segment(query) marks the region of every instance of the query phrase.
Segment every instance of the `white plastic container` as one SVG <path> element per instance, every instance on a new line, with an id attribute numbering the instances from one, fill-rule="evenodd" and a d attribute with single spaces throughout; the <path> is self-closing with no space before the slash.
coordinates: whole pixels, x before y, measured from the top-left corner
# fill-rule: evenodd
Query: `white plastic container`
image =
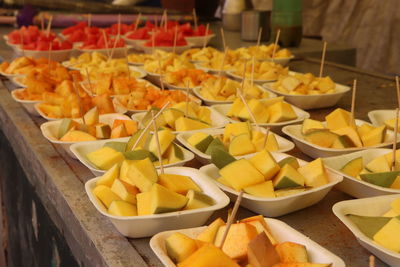
<path id="1" fill-rule="evenodd" d="M 56 144 L 60 144 L 72 158 L 76 158 L 74 154 L 70 150 L 70 145 L 77 143 L 87 143 L 85 142 L 78 142 L 60 141 L 58 137 L 58 131 L 62 120 L 55 120 L 53 121 L 49 121 L 42 124 L 40 128 L 44 137 L 52 143 Z M 104 114 L 99 116 L 99 122 L 107 124 L 111 126 L 116 119 L 125 120 L 132 120 L 128 116 L 117 113 L 112 113 L 110 114 Z M 79 123 L 83 123 L 82 118 L 78 118 L 73 120 Z M 103 141 L 108 142 L 117 139 L 106 139 Z"/>
<path id="2" fill-rule="evenodd" d="M 69 59 L 74 51 L 74 49 L 66 49 L 62 50 L 53 50 L 50 52 L 51 56 L 51 60 L 59 62 L 61 62 Z M 37 59 L 40 58 L 48 58 L 49 56 L 49 51 L 45 50 L 46 51 L 32 50 L 23 50 L 19 47 L 17 47 L 18 53 L 28 57 Z"/>
<path id="3" fill-rule="evenodd" d="M 0 71 L 0 75 L 4 76 L 10 79 L 14 78 L 15 77 L 27 76 L 24 74 L 14 74 L 6 73 L 2 71 Z"/>
<path id="4" fill-rule="evenodd" d="M 243 79 L 244 78 L 240 75 L 235 74 L 233 71 L 226 71 L 227 75 L 238 81 L 242 81 Z M 272 79 L 268 80 L 256 79 L 255 77 L 254 82 L 254 83 L 259 84 L 261 85 L 269 82 L 273 82 L 277 80 L 276 79 Z M 246 77 L 246 80 L 250 80 L 250 78 L 248 77 Z"/>
<path id="5" fill-rule="evenodd" d="M 387 129 L 384 143 L 373 146 L 361 147 L 356 147 L 340 149 L 328 148 L 322 147 L 318 145 L 313 144 L 305 140 L 301 132 L 302 125 L 298 124 L 296 125 L 292 125 L 286 126 L 282 129 L 283 133 L 291 137 L 296 146 L 304 153 L 309 156 L 313 158 L 324 157 L 331 157 L 353 152 L 374 148 L 383 148 L 392 146 L 394 138 L 394 132 Z M 360 120 L 356 120 L 356 125 L 361 125 L 365 123 L 369 124 L 370 123 Z M 398 135 L 398 142 L 400 142 L 400 135 Z"/>
<path id="6" fill-rule="evenodd" d="M 100 169 L 95 166 L 88 160 L 86 156 L 87 154 L 103 147 L 104 144 L 111 141 L 124 142 L 128 142 L 130 137 L 124 137 L 124 138 L 100 140 L 88 142 L 84 142 L 76 143 L 70 146 L 69 151 L 75 156 L 73 157 L 77 159 L 93 173 L 94 175 L 99 176 L 103 175 L 106 171 Z M 191 161 L 194 157 L 193 153 L 186 149 L 178 145 L 182 149 L 184 158 L 182 161 L 177 162 L 170 164 L 165 164 L 162 166 L 166 167 L 183 166 L 186 162 Z M 157 165 L 156 168 L 160 168 Z"/>
<path id="7" fill-rule="evenodd" d="M 291 60 L 292 60 L 296 57 L 293 55 L 289 57 L 281 57 L 273 58 L 259 59 L 258 61 L 264 62 L 263 61 L 273 62 L 279 64 L 283 66 L 287 66 Z"/>
<path id="8" fill-rule="evenodd" d="M 144 53 L 149 54 L 153 54 L 153 51 L 156 50 L 161 50 L 167 52 L 173 52 L 173 46 L 156 46 L 155 45 L 154 50 L 152 46 L 146 46 L 145 43 L 140 43 L 142 44 L 139 44 Z M 191 44 L 189 42 L 187 45 L 177 46 L 175 48 L 175 52 L 176 54 L 180 54 L 187 50 L 191 48 Z"/>
<path id="9" fill-rule="evenodd" d="M 390 203 L 396 199 L 400 198 L 400 194 L 395 195 L 390 195 L 375 197 L 343 201 L 336 203 L 333 207 L 333 212 L 341 221 L 355 236 L 360 244 L 369 251 L 387 264 L 394 267 L 396 266 L 400 266 L 400 254 L 386 248 L 380 245 L 369 238 L 363 233 L 359 229 L 346 215 L 348 214 L 352 214 L 364 216 L 381 216 L 390 209 Z"/>
<path id="10" fill-rule="evenodd" d="M 209 164 L 211 161 L 211 156 L 207 154 L 202 152 L 196 148 L 189 144 L 187 140 L 194 134 L 191 133 L 181 133 L 177 135 L 177 140 L 183 145 L 192 151 L 200 162 L 204 164 Z M 291 150 L 294 148 L 294 144 L 288 140 L 282 137 L 271 132 L 268 134 L 273 134 L 275 137 L 277 141 L 279 146 L 279 150 L 276 152 L 286 152 Z M 213 130 L 203 130 L 202 132 L 212 135 L 216 135 L 223 134 L 224 130 L 225 129 L 217 129 Z M 235 157 L 238 158 L 251 157 L 251 156 L 255 154 L 256 153 L 253 153 L 242 156 Z M 261 128 L 262 133 L 266 133 L 267 129 L 263 128 Z M 255 126 L 253 126 L 253 130 L 257 130 Z"/>
<path id="11" fill-rule="evenodd" d="M 276 219 L 264 218 L 277 242 L 282 243 L 288 241 L 298 243 L 303 245 L 307 248 L 307 252 L 310 262 L 317 263 L 332 263 L 331 267 L 345 267 L 345 264 L 342 259 L 337 256 L 307 237 L 285 223 Z M 179 232 L 195 239 L 206 227 L 206 226 L 201 227 L 162 232 L 153 236 L 150 241 L 150 247 L 162 263 L 167 267 L 177 267 L 168 256 L 166 251 L 165 240 L 171 235 L 176 232 Z"/>
<path id="12" fill-rule="evenodd" d="M 10 79 L 10 80 L 13 84 L 19 88 L 25 88 L 27 87 L 25 83 L 24 84 L 25 76 L 17 76 Z"/>
<path id="13" fill-rule="evenodd" d="M 362 156 L 364 164 L 366 164 L 372 160 L 387 153 L 391 153 L 393 151 L 390 149 L 377 149 L 369 149 L 338 156 L 324 158 L 323 161 L 326 165 L 344 177 L 342 182 L 336 186 L 336 188 L 356 198 L 361 198 L 378 196 L 392 194 L 400 193 L 400 189 L 393 189 L 375 185 L 367 182 L 348 175 L 340 171 L 343 166 L 351 160 Z"/>
<path id="14" fill-rule="evenodd" d="M 208 129 L 216 129 L 224 127 L 225 123 L 226 124 L 230 122 L 227 120 L 217 112 L 209 108 L 211 112 L 211 120 L 212 124 L 210 128 L 205 128 Z M 141 122 L 144 117 L 146 113 L 144 112 L 140 113 L 137 113 L 132 115 L 132 119 Z M 203 130 L 205 129 L 198 129 L 200 130 L 185 131 L 188 133 L 193 133 L 198 132 Z M 182 131 L 173 131 L 173 133 L 177 134 L 182 133 Z M 142 125 L 140 126 L 145 126 L 143 125 Z"/>
<path id="15" fill-rule="evenodd" d="M 193 93 L 207 105 L 212 106 L 212 105 L 225 104 L 229 104 L 233 103 L 233 100 L 213 100 L 205 98 L 200 92 L 201 88 L 200 86 L 198 87 L 193 88 Z M 277 96 L 276 94 L 272 92 L 268 92 L 269 96 L 268 98 L 273 98 Z M 257 86 L 262 92 L 266 91 L 262 86 L 258 85 Z M 265 99 L 267 99 L 266 97 Z"/>
<path id="16" fill-rule="evenodd" d="M 266 198 L 253 196 L 246 193 L 243 194 L 241 205 L 242 206 L 256 213 L 273 217 L 281 216 L 310 206 L 315 204 L 324 198 L 327 193 L 337 184 L 342 181 L 343 177 L 326 167 L 329 182 L 328 184 L 299 193 L 287 196 L 274 198 Z M 200 171 L 205 174 L 221 188 L 230 197 L 232 201 L 235 201 L 238 196 L 238 192 L 231 188 L 219 183 L 216 179 L 220 177 L 218 168 L 213 163 L 200 168 Z M 272 152 L 273 157 L 278 161 L 283 159 L 291 155 L 276 152 Z M 304 166 L 307 162 L 297 159 L 300 166 Z"/>
<path id="17" fill-rule="evenodd" d="M 26 90 L 25 88 L 19 88 L 21 89 L 16 89 L 11 91 L 11 95 L 14 100 L 19 103 L 26 109 L 29 114 L 36 116 L 40 116 L 38 112 L 36 111 L 35 106 L 37 103 L 41 103 L 43 101 L 39 100 L 26 100 L 18 98 L 17 93 Z"/>
<path id="18" fill-rule="evenodd" d="M 164 169 L 165 173 L 184 175 L 189 176 L 202 189 L 204 193 L 211 197 L 215 200 L 215 205 L 209 207 L 198 209 L 189 210 L 142 216 L 131 216 L 129 217 L 115 216 L 108 214 L 105 208 L 96 197 L 92 193 L 98 178 L 90 179 L 85 185 L 86 192 L 90 200 L 99 212 L 108 218 L 122 235 L 132 238 L 139 238 L 151 236 L 157 233 L 168 230 L 192 227 L 196 227 L 204 224 L 214 211 L 224 208 L 225 206 L 229 204 L 229 198 L 214 184 L 197 169 L 185 167 L 174 167 Z"/>
<path id="19" fill-rule="evenodd" d="M 368 112 L 368 117 L 374 126 L 380 126 L 385 124 L 383 123 L 387 120 L 391 119 L 395 119 L 396 115 L 395 110 L 375 110 Z"/>
<path id="20" fill-rule="evenodd" d="M 205 47 L 209 43 L 211 39 L 215 37 L 215 34 L 213 33 L 211 34 L 210 34 L 202 36 L 188 36 L 184 37 L 187 42 L 193 47 L 203 47 L 205 41 Z"/>
<path id="21" fill-rule="evenodd" d="M 302 122 L 303 120 L 310 117 L 309 113 L 292 105 L 292 107 L 296 113 L 297 117 L 296 119 L 282 122 L 274 123 L 259 123 L 260 126 L 265 127 L 270 127 L 270 129 L 276 133 L 281 134 L 282 132 L 281 130 L 283 126 Z M 232 106 L 232 104 L 218 104 L 220 105 L 215 105 L 211 106 L 212 109 L 216 111 L 223 116 L 230 122 L 237 122 L 237 121 L 230 118 L 226 116 L 226 115 Z M 271 100 L 269 99 L 264 99 L 260 101 L 265 103 L 265 102 Z M 280 98 L 276 98 L 277 101 Z"/>
<path id="22" fill-rule="evenodd" d="M 284 96 L 285 100 L 290 103 L 302 109 L 306 110 L 320 108 L 324 108 L 331 107 L 337 104 L 342 97 L 350 90 L 350 87 L 339 84 L 336 83 L 335 93 L 312 95 L 299 95 L 287 94 L 274 89 L 272 86 L 273 82 L 263 83 L 263 87 L 272 92 L 280 96 Z"/>
<path id="23" fill-rule="evenodd" d="M 107 49 L 106 48 L 102 49 L 84 49 L 80 47 L 76 48 L 77 51 L 81 53 L 89 53 L 96 52 L 101 53 L 107 56 L 112 53 L 112 50 L 114 50 L 112 57 L 113 58 L 121 58 L 125 57 L 125 50 L 128 54 L 129 49 L 133 48 L 131 47 L 133 46 L 127 45 L 122 47 L 117 47 L 114 49 L 111 47 Z"/>

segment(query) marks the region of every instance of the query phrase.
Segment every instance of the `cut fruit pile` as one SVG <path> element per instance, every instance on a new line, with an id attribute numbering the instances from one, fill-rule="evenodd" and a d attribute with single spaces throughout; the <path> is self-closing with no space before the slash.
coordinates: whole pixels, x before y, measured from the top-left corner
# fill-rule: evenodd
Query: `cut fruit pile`
<path id="1" fill-rule="evenodd" d="M 163 111 L 162 116 L 160 116 L 156 119 L 158 127 L 169 129 L 176 131 L 187 131 L 203 129 L 212 127 L 211 116 L 211 111 L 208 107 L 202 106 L 193 102 L 181 102 L 176 104 L 175 104 Z M 150 121 L 152 112 L 148 111 L 142 121 L 142 124 L 145 125 Z"/>
<path id="2" fill-rule="evenodd" d="M 219 218 L 214 221 L 203 231 L 200 234 L 193 238 L 179 232 L 172 233 L 169 237 L 165 239 L 165 246 L 167 254 L 174 263 L 179 267 L 209 267 L 211 262 L 215 263 L 218 262 L 219 266 L 230 267 L 249 266 L 253 267 L 260 266 L 289 267 L 327 267 L 332 264 L 324 264 L 310 263 L 306 247 L 301 244 L 288 241 L 279 243 L 270 228 L 262 216 L 260 215 L 243 219 L 231 225 L 221 249 L 220 247 L 227 226 L 223 220 Z"/>
<path id="3" fill-rule="evenodd" d="M 281 65 L 273 62 L 265 61 L 261 62 L 255 61 L 254 64 L 254 72 L 253 76 L 255 80 L 264 80 L 269 81 L 278 79 L 279 76 L 284 75 L 288 75 L 288 71 L 289 71 L 288 67 L 284 67 Z M 243 73 L 244 69 L 243 66 L 243 62 L 238 61 L 234 66 L 232 73 L 238 76 L 243 77 Z M 246 66 L 246 74 L 245 72 L 246 78 L 252 79 L 253 68 L 252 62 L 248 62 Z"/>
<path id="4" fill-rule="evenodd" d="M 224 133 L 221 135 L 213 135 L 202 132 L 195 133 L 188 138 L 187 141 L 191 146 L 208 155 L 211 155 L 214 148 L 219 148 L 228 152 L 233 156 L 241 156 L 261 151 L 265 149 L 269 151 L 275 151 L 279 150 L 279 146 L 274 134 L 270 133 L 267 139 L 265 133 L 252 129 L 250 124 L 247 122 L 240 122 L 236 123 L 227 124 L 224 129 Z"/>
<path id="5" fill-rule="evenodd" d="M 380 217 L 364 216 L 349 214 L 347 215 L 352 222 L 358 227 L 360 231 L 364 233 L 367 237 L 371 239 L 378 244 L 386 248 L 395 252 L 400 253 L 400 238 L 399 240 L 400 232 L 400 197 L 392 202 L 390 206 L 388 211 Z"/>
<path id="6" fill-rule="evenodd" d="M 142 129 L 132 135 L 128 142 L 114 142 L 114 141 L 105 143 L 103 147 L 87 154 L 86 157 L 93 165 L 102 170 L 107 170 L 115 164 L 121 164 L 123 160 L 141 160 L 147 158 L 149 158 L 154 165 L 160 165 L 159 160 L 156 140 L 156 136 L 148 131 L 144 134 L 142 138 L 134 148 L 134 146 L 139 137 L 142 133 Z M 182 149 L 172 142 L 175 140 L 175 136 L 169 129 L 162 129 L 157 132 L 160 143 L 160 146 L 163 164 L 172 164 L 184 160 L 184 155 Z"/>
<path id="7" fill-rule="evenodd" d="M 179 56 L 172 53 L 163 53 L 157 52 L 161 55 L 157 58 L 152 59 L 154 60 L 147 60 L 144 64 L 143 68 L 149 73 L 164 74 L 169 72 L 173 72 L 185 69 L 193 69 L 194 65 L 187 60 L 186 60 Z"/>
<path id="8" fill-rule="evenodd" d="M 392 170 L 393 158 L 393 153 L 391 152 L 384 155 L 376 158 L 372 160 L 365 164 L 362 157 L 358 157 L 351 160 L 341 167 L 340 171 L 344 173 L 355 178 L 365 181 L 369 183 L 387 188 L 400 189 L 400 150 L 396 150 L 396 161 L 395 168 L 396 169 Z"/>
<path id="9" fill-rule="evenodd" d="M 274 57 L 274 58 L 278 59 L 281 58 L 288 58 L 292 56 L 292 53 L 287 49 L 280 49 L 279 45 L 275 46 L 275 44 L 270 44 L 268 45 L 262 45 L 256 46 L 242 47 L 237 49 L 236 51 L 241 54 L 241 57 L 244 58 L 250 59 L 254 57 L 257 60 L 262 60 L 271 59 L 272 57 L 273 52 L 274 48 L 275 48 L 276 51 Z"/>
<path id="10" fill-rule="evenodd" d="M 93 141 L 99 139 L 111 139 L 125 137 L 130 136 L 136 132 L 138 128 L 137 122 L 131 120 L 127 120 L 115 119 L 111 125 L 99 122 L 99 118 L 100 118 L 97 107 L 94 107 L 86 113 L 83 117 L 83 123 L 79 123 L 69 118 L 62 119 L 59 126 L 58 131 L 58 137 L 60 141 L 73 142 L 89 141 Z"/>
<path id="11" fill-rule="evenodd" d="M 339 149 L 355 147 L 362 147 L 378 145 L 385 142 L 386 134 L 386 126 L 382 126 L 376 127 L 366 123 L 359 126 L 357 126 L 352 122 L 351 113 L 340 108 L 339 107 L 325 117 L 326 122 L 326 126 L 321 122 L 315 120 L 309 119 L 304 120 L 301 131 L 305 140 L 311 143 L 322 147 Z"/>
<path id="12" fill-rule="evenodd" d="M 208 74 L 202 70 L 194 69 L 184 69 L 173 72 L 168 72 L 165 76 L 165 82 L 174 86 L 179 87 L 186 88 L 187 86 L 190 88 L 196 87 L 202 84 L 203 81 L 212 76 Z"/>
<path id="13" fill-rule="evenodd" d="M 276 82 L 271 85 L 272 89 L 279 91 L 286 94 L 301 95 L 310 95 L 327 94 L 334 93 L 336 89 L 336 85 L 329 76 L 323 77 L 315 77 L 312 73 L 301 74 L 297 73 L 293 75 L 281 75 Z"/>
<path id="14" fill-rule="evenodd" d="M 215 200 L 202 192 L 202 190 L 190 177 L 181 175 L 164 173 L 159 175 L 149 158 L 145 158 L 141 160 L 123 160 L 121 165 L 117 164 L 113 165 L 104 175 L 97 180 L 93 193 L 105 207 L 109 214 L 116 216 L 139 216 L 202 208 L 214 205 Z"/>
<path id="15" fill-rule="evenodd" d="M 237 160 L 224 150 L 216 148 L 212 151 L 211 160 L 219 169 L 220 176 L 216 181 L 237 191 L 243 190 L 244 192 L 254 196 L 271 198 L 284 196 L 301 192 L 311 188 L 322 186 L 329 182 L 324 165 L 320 158 L 300 167 L 296 158 L 288 157 L 277 163 L 274 158 L 268 151 L 264 150 L 247 159 L 241 159 Z"/>
<path id="16" fill-rule="evenodd" d="M 256 120 L 257 123 L 277 123 L 297 119 L 297 115 L 291 105 L 283 101 L 283 97 L 279 97 L 262 101 L 257 99 L 250 99 L 247 103 Z M 226 115 L 231 118 L 236 120 L 245 121 L 252 120 L 251 115 L 245 105 L 238 97 L 233 103 L 230 109 Z"/>
<path id="17" fill-rule="evenodd" d="M 234 101 L 237 97 L 237 89 L 241 89 L 241 84 L 238 82 L 223 76 L 222 77 L 214 76 L 210 76 L 207 78 L 203 79 L 199 91 L 202 97 L 208 100 L 223 101 Z M 261 89 L 256 85 L 252 84 L 248 81 L 244 83 L 242 95 L 247 99 L 261 99 L 269 97 L 269 93 Z"/>
<path id="18" fill-rule="evenodd" d="M 216 55 L 222 53 L 218 50 L 212 47 L 206 47 L 204 48 L 192 48 L 187 50 L 183 52 L 181 56 L 187 59 L 192 61 L 203 62 L 211 61 L 214 56 L 218 56 Z"/>

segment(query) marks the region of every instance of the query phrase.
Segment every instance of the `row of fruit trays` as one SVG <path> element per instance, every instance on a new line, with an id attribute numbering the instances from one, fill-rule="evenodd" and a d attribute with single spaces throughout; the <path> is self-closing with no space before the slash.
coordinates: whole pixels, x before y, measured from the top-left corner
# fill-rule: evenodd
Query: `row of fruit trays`
<path id="1" fill-rule="evenodd" d="M 279 220 L 264 217 L 277 217 L 314 205 L 323 199 L 333 187 L 359 199 L 335 204 L 333 211 L 355 235 L 363 246 L 388 264 L 395 266 L 400 264 L 400 245 L 398 237 L 400 233 L 399 209 L 400 189 L 400 151 L 396 151 L 396 162 L 391 149 L 396 138 L 395 110 L 376 110 L 367 114 L 372 123 L 354 119 L 349 111 L 338 108 L 327 115 L 324 121 L 313 120 L 305 110 L 324 107 L 334 107 L 350 87 L 335 83 L 331 78 L 293 72 L 279 63 L 287 64 L 292 55 L 288 50 L 277 50 L 277 58 L 270 58 L 274 45 L 263 45 L 233 50 L 219 51 L 205 45 L 201 48 L 185 50 L 180 55 L 156 49 L 152 54 L 137 53 L 115 58 L 103 51 L 89 52 L 58 62 L 47 55 L 43 58 L 20 57 L 0 65 L 0 72 L 18 87 L 10 93 L 29 113 L 47 120 L 40 127 L 44 137 L 65 149 L 69 155 L 87 167 L 96 176 L 85 184 L 87 195 L 99 213 L 108 218 L 123 235 L 133 238 L 151 237 L 150 246 L 165 266 L 210 266 L 210 262 L 222 261 L 225 266 L 345 266 L 341 259 Z M 225 207 L 242 196 L 240 205 L 260 215 L 242 220 L 227 226 L 221 218 L 206 227 L 201 227 L 215 211 Z M 62 32 L 63 37 L 69 39 L 77 31 L 86 33 L 99 31 L 82 23 Z M 43 31 L 27 28 L 8 35 L 8 43 L 19 41 L 16 36 L 37 32 L 42 37 Z M 314 160 L 307 162 L 288 154 L 295 146 Z M 189 32 L 187 25 L 166 24 L 164 31 L 171 31 L 177 27 Z M 133 32 L 133 36 L 146 35 L 150 24 Z M 202 165 L 198 169 L 183 166 L 194 159 Z M 120 27 L 122 34 L 131 34 L 128 27 Z M 199 25 L 200 37 L 208 37 Z M 366 211 L 365 205 L 374 206 Z"/>

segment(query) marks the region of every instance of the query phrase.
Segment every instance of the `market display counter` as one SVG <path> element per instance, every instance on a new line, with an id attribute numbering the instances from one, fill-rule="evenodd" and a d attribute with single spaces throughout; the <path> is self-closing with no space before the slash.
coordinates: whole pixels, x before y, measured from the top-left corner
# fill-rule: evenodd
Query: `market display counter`
<path id="1" fill-rule="evenodd" d="M 29 265 L 46 266 L 49 262 L 66 266 L 162 266 L 149 247 L 149 238 L 137 239 L 128 239 L 119 234 L 109 220 L 97 212 L 95 208 L 90 202 L 84 190 L 84 183 L 94 176 L 89 170 L 77 161 L 69 157 L 60 146 L 51 144 L 42 135 L 38 126 L 46 120 L 31 116 L 17 103 L 11 97 L 9 91 L 12 87 L 8 81 L 3 80 L 3 84 L 0 89 L 0 134 L 1 194 L 3 205 L 1 217 L 3 217 L 2 231 L 6 236 L 3 246 L 8 246 L 8 262 L 14 262 L 15 266 L 25 266 Z M 280 217 L 280 219 L 315 241 L 343 259 L 348 266 L 367 266 L 370 253 L 359 245 L 354 236 L 333 214 L 331 208 L 335 202 L 352 198 L 341 192 L 333 190 L 319 203 L 308 208 Z M 354 78 L 358 79 L 357 99 L 355 112 L 356 118 L 367 120 L 367 112 L 375 109 L 394 108 L 397 103 L 396 92 L 392 78 L 364 72 L 350 67 L 327 63 L 324 72 L 332 77 L 335 82 L 350 85 Z M 310 58 L 289 63 L 293 71 L 319 73 L 319 62 Z M 310 110 L 311 118 L 321 119 L 333 109 Z M 349 93 L 339 102 L 338 106 L 350 110 L 351 94 Z M 232 203 L 228 207 L 215 213 L 209 220 L 210 222 L 219 216 L 226 218 L 228 209 L 232 207 Z M 239 219 L 255 214 L 244 208 L 240 208 L 238 215 Z M 288 153 L 304 159 L 310 159 L 296 149 Z M 377 259 L 375 266 L 387 266 Z M 198 167 L 199 163 L 193 161 L 188 165 Z"/>

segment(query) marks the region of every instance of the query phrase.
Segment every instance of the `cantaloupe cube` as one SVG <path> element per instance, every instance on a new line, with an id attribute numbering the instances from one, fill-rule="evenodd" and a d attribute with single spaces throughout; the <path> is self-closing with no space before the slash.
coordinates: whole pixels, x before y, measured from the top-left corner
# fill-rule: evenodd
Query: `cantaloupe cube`
<path id="1" fill-rule="evenodd" d="M 119 216 L 137 216 L 137 210 L 136 205 L 133 204 L 129 202 L 124 201 L 114 200 L 110 205 L 108 209 L 108 213 L 112 215 Z"/>
<path id="2" fill-rule="evenodd" d="M 227 114 L 228 118 L 229 117 L 235 116 L 233 117 L 238 117 L 238 116 L 240 112 L 244 107 L 244 105 L 240 98 L 236 98 Z"/>
<path id="3" fill-rule="evenodd" d="M 93 107 L 93 108 L 86 112 L 84 116 L 83 115 L 83 120 L 86 125 L 94 125 L 98 123 L 99 123 L 99 112 L 97 107 Z"/>
<path id="4" fill-rule="evenodd" d="M 222 248 L 223 252 L 227 254 L 230 257 L 235 260 L 239 260 L 247 258 L 247 246 L 250 241 L 257 236 L 257 232 L 256 228 L 252 225 L 245 223 L 236 223 L 231 225 Z M 217 246 L 221 245 L 222 238 L 224 233 L 226 229 L 226 226 L 221 226 L 218 231 L 214 244 Z"/>
<path id="5" fill-rule="evenodd" d="M 271 123 L 275 123 L 285 121 L 293 120 L 297 118 L 297 115 L 294 110 L 290 104 L 282 101 L 280 101 L 268 107 L 268 112 L 270 116 L 268 122 Z"/>
<path id="6" fill-rule="evenodd" d="M 188 176 L 174 174 L 170 174 L 164 173 L 159 175 L 159 178 L 158 183 L 173 191 L 174 192 L 184 195 L 186 195 L 189 190 L 202 191 L 200 187 Z"/>
<path id="7" fill-rule="evenodd" d="M 305 179 L 306 178 L 302 175 L 289 164 L 287 164 L 282 167 L 277 175 L 273 178 L 274 188 L 277 190 L 286 188 L 304 186 Z"/>
<path id="8" fill-rule="evenodd" d="M 127 175 L 123 177 L 120 176 L 122 180 L 137 187 L 142 192 L 146 192 L 150 190 L 153 184 L 158 181 L 158 175 L 156 170 L 153 164 L 149 158 L 146 158 L 142 160 L 137 160 L 127 161 L 123 162 L 127 165 L 127 169 L 126 173 L 121 170 L 121 174 Z"/>
<path id="9" fill-rule="evenodd" d="M 175 130 L 178 131 L 186 131 L 202 129 L 208 128 L 211 126 L 207 124 L 197 120 L 192 119 L 185 117 L 179 117 L 175 122 Z"/>
<path id="10" fill-rule="evenodd" d="M 364 146 L 372 146 L 380 144 L 384 142 L 386 134 L 386 126 L 379 126 L 381 127 L 377 127 L 371 131 L 360 137 Z"/>
<path id="11" fill-rule="evenodd" d="M 224 167 L 219 171 L 220 175 L 224 177 L 233 188 L 238 191 L 245 187 L 260 183 L 264 181 L 264 175 L 257 170 L 248 160 L 244 159 L 240 159 L 229 164 Z"/>
<path id="12" fill-rule="evenodd" d="M 152 196 L 150 191 L 146 192 L 143 192 L 136 195 L 137 203 L 137 210 L 138 216 L 148 215 L 152 214 L 151 211 L 151 198 Z"/>
<path id="13" fill-rule="evenodd" d="M 133 133 L 137 132 L 138 128 L 138 124 L 136 121 L 130 120 L 125 120 L 115 119 L 112 126 L 113 129 L 120 125 L 120 124 L 124 124 L 126 131 L 128 135 L 132 135 Z"/>
<path id="14" fill-rule="evenodd" d="M 108 187 L 104 185 L 98 185 L 93 189 L 93 193 L 101 202 L 106 208 L 109 208 L 110 204 L 114 201 L 117 200 L 121 200 L 121 198 L 116 194 Z"/>
<path id="15" fill-rule="evenodd" d="M 303 121 L 301 131 L 303 135 L 318 129 L 323 129 L 325 128 L 322 122 L 315 120 L 307 118 Z"/>
<path id="16" fill-rule="evenodd" d="M 225 125 L 223 136 L 223 140 L 221 140 L 225 143 L 228 142 L 231 138 L 232 134 L 233 136 L 237 136 L 243 134 L 248 134 L 251 138 L 251 127 L 249 123 L 247 122 L 240 122 L 236 123 L 230 123 Z"/>
<path id="17" fill-rule="evenodd" d="M 165 154 L 164 153 L 168 148 L 171 144 L 175 138 L 175 135 L 171 132 L 173 131 L 166 129 L 161 130 L 157 131 L 157 135 L 159 140 L 160 145 L 161 155 Z M 154 133 L 151 138 L 148 146 L 148 150 L 153 153 L 153 154 L 158 156 L 158 147 L 157 143 L 156 136 Z"/>
<path id="18" fill-rule="evenodd" d="M 247 223 L 253 225 L 256 229 L 258 234 L 262 233 L 260 232 L 265 232 L 265 233 L 268 237 L 271 243 L 274 245 L 278 244 L 277 240 L 276 240 L 271 231 L 263 216 L 261 215 L 255 215 L 257 216 L 248 217 L 241 220 L 239 221 L 242 222 Z"/>
<path id="19" fill-rule="evenodd" d="M 255 196 L 259 197 L 274 198 L 275 196 L 274 189 L 272 181 L 269 180 L 258 184 L 247 187 L 246 187 L 243 189 L 245 193 Z"/>
<path id="20" fill-rule="evenodd" d="M 346 126 L 348 127 L 338 128 L 340 129 L 331 130 L 332 132 L 341 136 L 345 135 L 346 136 L 349 138 L 355 147 L 362 147 L 363 145 L 363 144 L 359 135 L 358 134 L 357 130 L 353 127 L 351 126 Z"/>
<path id="21" fill-rule="evenodd" d="M 110 138 L 112 139 L 126 137 L 128 136 L 128 133 L 126 129 L 124 124 L 120 124 L 111 130 Z"/>
<path id="22" fill-rule="evenodd" d="M 236 262 L 223 252 L 222 250 L 211 244 L 205 244 L 187 258 L 182 262 L 178 264 L 178 267 L 210 267 L 210 263 L 218 263 L 218 266 L 229 267 L 241 267 Z"/>
<path id="23" fill-rule="evenodd" d="M 182 262 L 184 260 L 192 254 L 198 249 L 197 244 L 194 239 L 191 238 L 179 232 L 175 232 L 167 238 L 165 240 L 165 245 L 167 253 L 168 256 L 176 263 Z"/>
<path id="24" fill-rule="evenodd" d="M 151 214 L 156 214 L 176 211 L 181 210 L 186 204 L 188 200 L 186 197 L 172 191 L 161 185 L 155 183 L 151 188 L 150 193 L 151 194 L 150 211 Z"/>

